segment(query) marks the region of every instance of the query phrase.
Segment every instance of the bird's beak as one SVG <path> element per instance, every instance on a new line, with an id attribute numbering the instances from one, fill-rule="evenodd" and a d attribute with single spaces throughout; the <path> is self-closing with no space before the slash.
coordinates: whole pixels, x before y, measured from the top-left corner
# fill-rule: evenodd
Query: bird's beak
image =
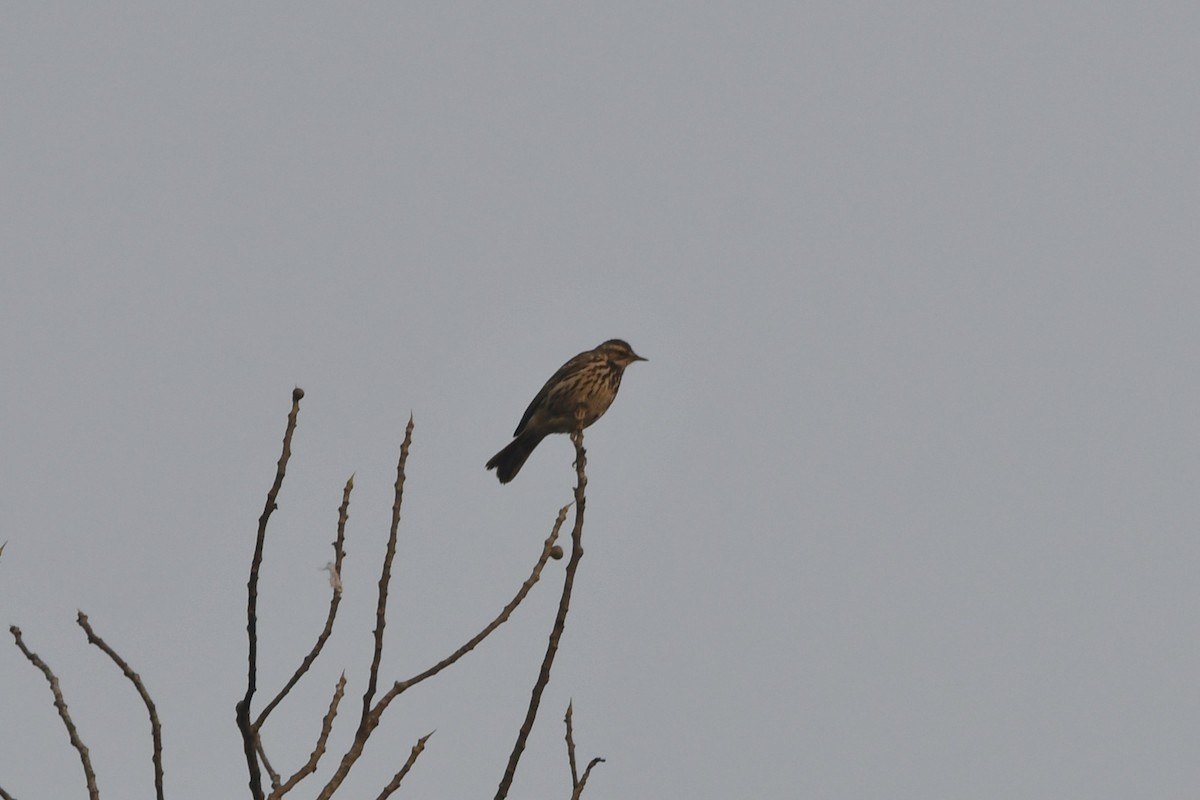
<path id="1" fill-rule="evenodd" d="M 648 359 L 640 356 L 636 354 L 633 354 L 633 360 L 636 361 L 648 361 Z"/>

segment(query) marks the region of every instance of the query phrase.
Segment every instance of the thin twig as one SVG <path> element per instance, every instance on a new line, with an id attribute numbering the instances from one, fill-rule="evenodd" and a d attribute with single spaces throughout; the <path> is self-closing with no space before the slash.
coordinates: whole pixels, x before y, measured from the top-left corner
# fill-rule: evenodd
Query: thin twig
<path id="1" fill-rule="evenodd" d="M 414 424 L 411 412 L 400 452 L 389 536 L 378 587 L 379 588 L 374 636 L 374 648 L 368 681 L 368 686 L 364 694 L 362 712 L 360 720 L 359 734 L 365 729 L 378 681 L 378 675 L 382 654 L 388 595 L 392 565 L 395 554 L 405 478 L 405 467 L 410 447 Z"/>
<path id="2" fill-rule="evenodd" d="M 277 507 L 276 501 L 286 473 L 286 468 L 291 455 L 291 442 L 296 427 L 300 401 L 304 395 L 303 389 L 296 387 L 292 394 L 293 405 L 288 417 L 281 455 L 277 463 L 277 472 L 272 486 L 268 493 L 263 511 L 259 518 L 256 542 L 248 583 L 247 631 L 248 635 L 248 676 L 246 693 L 236 706 L 236 720 L 243 739 L 243 748 L 249 772 L 249 786 L 254 800 L 263 800 L 264 796 L 257 750 L 257 734 L 250 718 L 250 706 L 256 690 L 257 658 L 257 590 L 267 525 L 271 515 Z"/>
<path id="3" fill-rule="evenodd" d="M 256 751 L 261 761 L 262 767 L 266 772 L 269 779 L 272 790 L 278 789 L 282 781 L 280 774 L 273 767 L 265 751 L 260 733 L 256 731 L 255 739 Z"/>
<path id="4" fill-rule="evenodd" d="M 254 721 L 254 727 L 257 732 L 271 712 L 286 696 L 317 659 L 331 633 L 342 594 L 340 583 L 332 581 L 332 595 L 325 625 L 313 647 L 289 680 L 276 696 L 267 704 Z M 340 576 L 344 557 L 345 528 L 348 518 L 348 506 L 355 479 L 351 476 L 345 484 L 342 501 L 338 511 L 337 535 L 333 546 L 335 551 L 334 574 Z"/>
<path id="5" fill-rule="evenodd" d="M 15 798 L 1 787 L 0 788 L 0 800 L 15 800 Z"/>
<path id="6" fill-rule="evenodd" d="M 339 679 L 328 709 L 323 719 L 317 743 L 307 762 L 292 776 L 284 783 L 273 791 L 270 796 L 271 800 L 276 800 L 292 789 L 302 780 L 316 770 L 319 760 L 324 753 L 338 707 L 343 696 L 346 683 L 344 671 Z"/>
<path id="7" fill-rule="evenodd" d="M 28 660 L 44 674 L 54 697 L 54 704 L 67 730 L 72 745 L 79 754 L 83 769 L 90 799 L 99 800 L 99 794 L 88 750 L 80 738 L 74 723 L 70 715 L 60 687 L 59 680 L 49 667 L 37 654 L 32 652 L 25 646 L 20 628 L 14 625 L 9 627 L 16 644 Z"/>
<path id="8" fill-rule="evenodd" d="M 387 706 L 404 691 L 446 669 L 473 649 L 508 619 L 538 581 L 545 565 L 551 557 L 569 506 L 564 506 L 559 512 L 551 533 L 544 543 L 543 549 L 529 576 L 500 614 L 481 631 L 452 654 L 434 666 L 405 681 L 396 682 L 388 692 L 383 695 L 371 710 L 364 725 L 356 735 L 352 744 L 343 757 L 335 773 L 318 796 L 319 800 L 328 800 L 341 785 L 353 765 L 360 756 L 371 733 L 378 725 Z"/>
<path id="9" fill-rule="evenodd" d="M 565 737 L 567 749 L 572 782 L 573 788 L 579 784 L 578 778 L 575 749 L 575 745 L 573 739 L 573 727 L 572 723 L 573 711 L 573 701 L 569 701 L 568 708 L 565 714 L 564 721 L 566 730 Z"/>
<path id="10" fill-rule="evenodd" d="M 575 576 L 579 562 L 583 555 L 582 534 L 586 501 L 586 454 L 582 427 L 578 427 L 570 436 L 576 450 L 576 462 L 577 484 L 575 490 L 575 516 L 572 534 L 572 551 L 565 572 L 563 589 L 558 610 L 541 667 L 533 688 L 527 713 L 519 732 L 496 795 L 496 800 L 505 800 L 512 783 L 518 764 L 535 721 L 543 692 L 550 679 L 550 673 L 564 628 Z"/>
<path id="11" fill-rule="evenodd" d="M 162 753 L 162 740 L 161 725 L 157 714 L 156 707 L 139 675 L 131 669 L 127 662 L 99 636 L 95 633 L 86 614 L 80 610 L 76 620 L 86 633 L 88 642 L 96 646 L 109 656 L 127 678 L 131 681 L 146 707 L 151 725 L 152 743 L 152 759 L 155 779 L 156 799 L 160 800 L 164 799 Z"/>
<path id="12" fill-rule="evenodd" d="M 564 719 L 566 730 L 565 736 L 572 781 L 572 800 L 578 800 L 582 793 L 592 769 L 597 763 L 603 763 L 605 759 L 598 757 L 592 759 L 586 767 L 582 779 L 578 776 L 574 741 L 573 736 L 573 703 L 569 703 Z"/>
<path id="13" fill-rule="evenodd" d="M 405 763 L 392 779 L 384 788 L 379 795 L 377 800 L 385 800 L 389 797 L 399 788 L 400 784 L 415 763 L 417 759 L 423 751 L 427 740 L 433 735 L 433 731 L 419 739 L 412 749 L 408 758 Z"/>
<path id="14" fill-rule="evenodd" d="M 394 696 L 431 677 L 453 664 L 482 641 L 509 618 L 516 608 L 540 578 L 541 572 L 554 550 L 554 546 L 570 505 L 560 509 L 551 533 L 544 543 L 543 551 L 533 570 L 514 597 L 488 625 L 449 656 L 426 670 L 406 680 L 396 682 L 389 694 Z"/>
<path id="15" fill-rule="evenodd" d="M 604 763 L 606 759 L 599 757 L 594 757 L 588 764 L 581 779 L 574 789 L 572 795 L 572 800 L 577 800 L 582 794 L 593 767 L 600 763 Z"/>

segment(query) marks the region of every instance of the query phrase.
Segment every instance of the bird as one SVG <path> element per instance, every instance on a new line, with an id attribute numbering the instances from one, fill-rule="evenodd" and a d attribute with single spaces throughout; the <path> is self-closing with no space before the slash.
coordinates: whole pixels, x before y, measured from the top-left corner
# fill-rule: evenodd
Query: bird
<path id="1" fill-rule="evenodd" d="M 530 403 L 514 433 L 514 439 L 487 462 L 487 470 L 494 469 L 501 484 L 506 484 L 514 478 L 537 445 L 548 435 L 554 433 L 568 433 L 590 426 L 603 415 L 615 399 L 625 368 L 633 362 L 649 360 L 636 354 L 626 340 L 610 339 L 591 350 L 580 353 L 563 364 L 545 384 Z"/>

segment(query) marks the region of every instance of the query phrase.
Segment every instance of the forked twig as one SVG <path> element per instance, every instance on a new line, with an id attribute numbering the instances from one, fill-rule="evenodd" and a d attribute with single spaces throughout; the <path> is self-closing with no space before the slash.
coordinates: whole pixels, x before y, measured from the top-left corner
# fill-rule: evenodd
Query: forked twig
<path id="1" fill-rule="evenodd" d="M 79 754 L 83 769 L 90 799 L 99 800 L 99 795 L 88 749 L 79 736 L 74 723 L 70 715 L 57 677 L 49 667 L 37 654 L 30 651 L 25 644 L 19 627 L 12 625 L 9 629 L 17 646 L 29 661 L 43 673 L 49 683 L 54 699 L 54 704 L 67 730 L 72 745 Z"/>
<path id="2" fill-rule="evenodd" d="M 309 669 L 318 657 L 331 633 L 342 595 L 340 581 L 332 581 L 332 595 L 325 625 L 313 647 L 289 680 L 276 696 L 266 705 L 256 718 L 253 724 L 256 732 L 260 730 L 263 723 L 276 706 L 281 702 Z M 338 520 L 336 540 L 333 544 L 335 555 L 333 565 L 334 575 L 340 576 L 344 558 L 345 529 L 348 518 L 348 509 L 350 497 L 354 484 L 354 477 L 350 476 L 344 488 L 342 502 L 338 510 Z"/>
<path id="3" fill-rule="evenodd" d="M 594 757 L 589 762 L 581 779 L 574 789 L 572 795 L 572 800 L 577 800 L 581 796 L 591 772 L 594 767 L 599 763 L 605 762 L 605 759 L 600 757 Z"/>
<path id="4" fill-rule="evenodd" d="M 368 686 L 363 697 L 363 704 L 359 732 L 364 731 L 371 708 L 371 704 L 377 687 L 379 667 L 381 662 L 391 568 L 395 554 L 405 478 L 405 468 L 411 442 L 414 424 L 411 412 L 404 439 L 401 447 L 396 479 L 391 522 L 388 541 L 380 577 L 376 616 L 376 627 L 374 633 L 374 650 L 368 680 Z"/>
<path id="5" fill-rule="evenodd" d="M 281 776 L 273 767 L 267 755 L 263 746 L 261 736 L 256 734 L 256 750 L 261 761 L 262 767 L 266 772 L 269 779 L 272 790 L 279 788 L 282 782 Z"/>
<path id="6" fill-rule="evenodd" d="M 586 767 L 582 777 L 578 776 L 574 741 L 573 736 L 573 703 L 569 703 L 564 719 L 566 730 L 565 736 L 572 781 L 572 800 L 577 800 L 581 796 L 591 771 L 596 764 L 603 763 L 605 759 L 598 757 L 593 758 Z"/>
<path id="7" fill-rule="evenodd" d="M 337 684 L 335 691 L 328 709 L 323 719 L 317 743 L 307 762 L 293 775 L 285 782 L 274 789 L 270 796 L 271 800 L 276 800 L 292 789 L 303 779 L 314 772 L 321 757 L 324 753 L 332 728 L 333 721 L 336 716 L 338 707 L 343 696 L 346 683 L 346 676 L 342 673 Z"/>
<path id="8" fill-rule="evenodd" d="M 86 614 L 79 610 L 77 618 L 77 622 L 85 632 L 89 643 L 95 645 L 107 655 L 133 684 L 146 707 L 151 725 L 152 743 L 152 759 L 155 779 L 156 799 L 160 800 L 164 799 L 162 755 L 162 741 L 161 726 L 154 703 L 138 674 L 131 669 L 127 662 L 100 637 L 95 633 Z"/>

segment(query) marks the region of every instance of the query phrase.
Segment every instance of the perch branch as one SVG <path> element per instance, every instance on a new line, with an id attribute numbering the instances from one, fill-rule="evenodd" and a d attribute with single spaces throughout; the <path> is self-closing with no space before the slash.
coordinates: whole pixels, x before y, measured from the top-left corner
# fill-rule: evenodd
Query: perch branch
<path id="1" fill-rule="evenodd" d="M 495 798 L 499 800 L 506 798 L 515 775 L 516 769 L 535 721 L 543 692 L 550 679 L 550 673 L 564 628 L 574 581 L 579 562 L 583 555 L 582 534 L 586 501 L 586 454 L 582 427 L 577 427 L 570 435 L 576 451 L 576 463 L 577 483 L 575 489 L 575 516 L 572 534 L 572 552 L 565 571 L 563 588 L 557 613 L 540 670 L 532 691 L 527 713 L 519 732 Z"/>

